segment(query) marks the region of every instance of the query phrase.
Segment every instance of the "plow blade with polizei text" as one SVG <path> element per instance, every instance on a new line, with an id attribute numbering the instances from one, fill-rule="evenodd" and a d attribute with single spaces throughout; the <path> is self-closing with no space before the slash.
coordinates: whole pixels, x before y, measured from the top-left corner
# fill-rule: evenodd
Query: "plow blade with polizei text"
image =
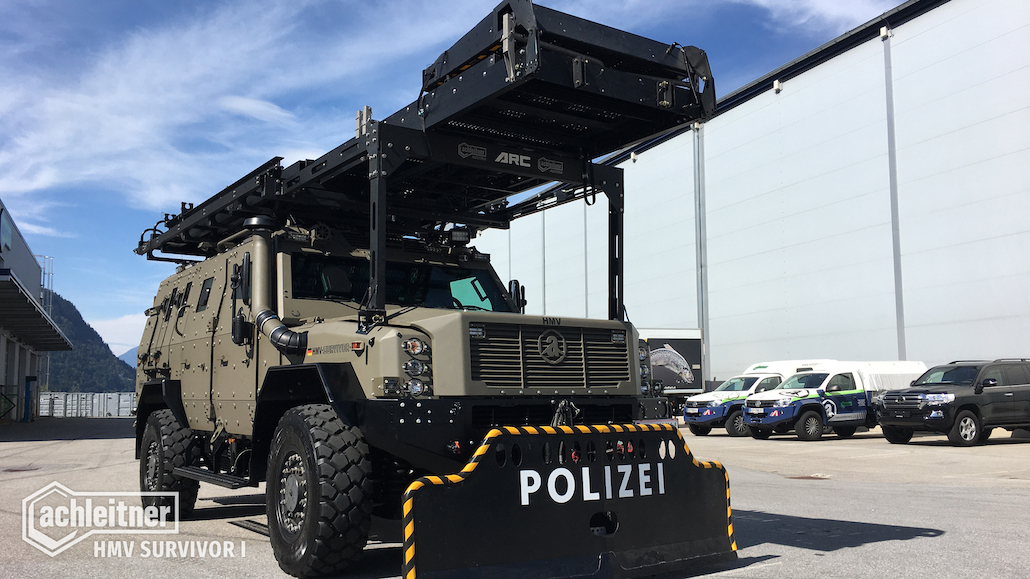
<path id="1" fill-rule="evenodd" d="M 678 429 L 669 424 L 558 427 L 505 427 L 492 430 L 459 474 L 423 477 L 410 486 L 404 495 L 404 578 L 636 577 L 694 568 L 737 558 L 731 519 L 728 475 L 718 462 L 701 462 L 692 456 Z"/>

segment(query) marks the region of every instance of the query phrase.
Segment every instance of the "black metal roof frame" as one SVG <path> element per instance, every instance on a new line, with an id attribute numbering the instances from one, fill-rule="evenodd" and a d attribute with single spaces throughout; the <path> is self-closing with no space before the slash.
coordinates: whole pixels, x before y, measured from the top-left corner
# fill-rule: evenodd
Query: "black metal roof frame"
<path id="1" fill-rule="evenodd" d="M 198 206 L 184 204 L 179 215 L 168 215 L 153 228 L 145 230 L 136 252 L 151 258 L 185 261 L 182 257 L 162 257 L 156 254 L 207 257 L 217 254 L 219 242 L 242 230 L 245 219 L 262 214 L 308 226 L 321 222 L 368 240 L 373 262 L 370 310 L 383 310 L 375 274 L 385 266 L 383 249 L 389 240 L 436 231 L 451 223 L 475 228 L 507 228 L 511 220 L 548 204 L 509 206 L 508 198 L 555 181 L 562 186 L 553 194 L 552 205 L 601 191 L 609 197 L 611 232 L 612 317 L 622 319 L 621 278 L 622 170 L 593 164 L 591 160 L 670 129 L 710 115 L 715 105 L 714 84 L 705 53 L 698 48 L 664 44 L 532 4 L 531 0 L 509 0 L 502 3 L 424 71 L 420 99 L 382 121 L 360 118 L 356 136 L 319 158 L 282 167 L 277 156 Z"/>

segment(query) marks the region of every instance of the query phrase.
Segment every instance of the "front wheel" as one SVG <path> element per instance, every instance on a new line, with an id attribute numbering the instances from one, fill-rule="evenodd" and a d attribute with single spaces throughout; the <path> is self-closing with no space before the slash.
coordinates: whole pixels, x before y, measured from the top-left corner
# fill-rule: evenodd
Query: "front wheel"
<path id="1" fill-rule="evenodd" d="M 833 429 L 839 438 L 849 438 L 854 435 L 857 430 L 857 427 L 851 426 L 834 426 Z"/>
<path id="2" fill-rule="evenodd" d="M 913 428 L 898 427 L 882 425 L 881 430 L 887 441 L 893 444 L 906 444 L 912 439 L 914 432 Z"/>
<path id="3" fill-rule="evenodd" d="M 339 573 L 360 555 L 367 541 L 372 511 L 371 465 L 367 444 L 357 429 L 345 425 L 329 405 L 313 404 L 294 408 L 286 412 L 280 420 L 272 442 L 266 477 L 266 495 L 269 535 L 275 557 L 284 571 L 297 577 L 312 577 Z"/>
<path id="4" fill-rule="evenodd" d="M 191 466 L 198 460 L 201 454 L 200 446 L 194 441 L 192 430 L 181 426 L 170 409 L 162 409 L 152 413 L 147 417 L 141 442 L 140 455 L 140 489 L 144 492 L 178 492 L 178 518 L 186 518 L 192 514 L 199 491 L 199 481 L 178 476 L 172 472 L 175 467 Z M 174 497 L 149 495 L 140 497 L 144 507 L 173 508 L 176 502 Z"/>
<path id="5" fill-rule="evenodd" d="M 796 432 L 799 439 L 809 441 L 819 440 L 823 433 L 823 422 L 822 417 L 817 411 L 806 411 L 799 419 L 795 427 Z"/>
<path id="6" fill-rule="evenodd" d="M 690 423 L 688 427 L 691 433 L 697 436 L 704 436 L 710 433 L 710 431 L 713 429 L 709 426 L 698 424 Z"/>
<path id="7" fill-rule="evenodd" d="M 726 422 L 725 429 L 730 436 L 735 437 L 747 436 L 749 433 L 749 429 L 745 422 L 743 412 L 739 409 L 731 412 L 728 417 Z"/>
<path id="8" fill-rule="evenodd" d="M 947 435 L 952 444 L 959 446 L 971 446 L 980 442 L 981 432 L 981 425 L 977 416 L 972 412 L 968 410 L 964 410 L 959 412 L 951 429 Z"/>

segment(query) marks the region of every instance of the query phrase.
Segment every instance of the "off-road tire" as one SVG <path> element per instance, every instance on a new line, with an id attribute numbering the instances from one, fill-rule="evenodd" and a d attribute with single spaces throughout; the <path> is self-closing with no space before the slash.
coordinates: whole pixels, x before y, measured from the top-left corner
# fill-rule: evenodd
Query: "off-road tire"
<path id="1" fill-rule="evenodd" d="M 971 410 L 963 410 L 958 413 L 952 427 L 948 433 L 948 437 L 952 444 L 958 446 L 971 446 L 979 443 L 982 432 L 982 427 L 979 419 Z"/>
<path id="2" fill-rule="evenodd" d="M 748 430 L 751 437 L 758 440 L 765 440 L 769 439 L 772 433 L 772 429 L 747 426 Z"/>
<path id="3" fill-rule="evenodd" d="M 179 493 L 178 508 L 178 515 L 180 519 L 188 518 L 193 512 L 199 490 L 199 481 L 172 474 L 175 467 L 191 466 L 201 458 L 202 449 L 195 441 L 191 430 L 180 425 L 170 409 L 162 409 L 152 413 L 147 417 L 140 448 L 140 491 L 175 491 Z M 143 506 L 174 507 L 175 501 L 173 497 L 142 496 Z"/>
<path id="4" fill-rule="evenodd" d="M 810 410 L 802 414 L 795 426 L 795 430 L 799 439 L 808 441 L 812 441 L 820 439 L 823 433 L 824 427 L 822 417 L 818 412 Z"/>
<path id="5" fill-rule="evenodd" d="M 849 438 L 855 434 L 858 428 L 854 426 L 834 426 L 833 430 L 839 438 Z"/>
<path id="6" fill-rule="evenodd" d="M 906 444 L 912 439 L 914 432 L 913 428 L 898 427 L 882 425 L 881 430 L 887 441 L 893 444 Z"/>
<path id="7" fill-rule="evenodd" d="M 359 430 L 344 424 L 330 405 L 313 404 L 295 407 L 286 412 L 279 421 L 271 446 L 266 476 L 266 495 L 269 535 L 275 557 L 284 571 L 297 577 L 315 577 L 340 573 L 360 556 L 368 538 L 373 502 L 369 449 Z"/>
<path id="8" fill-rule="evenodd" d="M 692 424 L 688 424 L 688 428 L 693 435 L 697 436 L 703 436 L 708 435 L 713 428 L 709 426 L 691 423 Z"/>
<path id="9" fill-rule="evenodd" d="M 749 436 L 749 429 L 745 422 L 743 412 L 742 410 L 738 409 L 731 412 L 728 417 L 725 424 L 725 428 L 728 434 L 733 437 Z"/>

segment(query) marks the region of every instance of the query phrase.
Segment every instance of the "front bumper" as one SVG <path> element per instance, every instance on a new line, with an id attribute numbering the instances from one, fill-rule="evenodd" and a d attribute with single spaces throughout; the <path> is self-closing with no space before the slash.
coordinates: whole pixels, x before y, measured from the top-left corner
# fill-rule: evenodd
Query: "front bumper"
<path id="1" fill-rule="evenodd" d="M 767 428 L 772 428 L 787 423 L 792 424 L 796 419 L 796 410 L 794 406 L 770 407 L 745 407 L 745 425 Z"/>
<path id="2" fill-rule="evenodd" d="M 683 412 L 684 421 L 688 424 L 700 424 L 712 426 L 721 426 L 726 418 L 726 411 L 729 405 L 720 405 L 713 407 L 709 406 L 691 407 L 684 407 Z"/>
<path id="3" fill-rule="evenodd" d="M 907 406 L 892 406 L 878 408 L 878 420 L 881 425 L 908 428 L 915 430 L 942 432 L 948 431 L 953 425 L 955 412 L 950 405 L 921 405 L 917 407 Z"/>

